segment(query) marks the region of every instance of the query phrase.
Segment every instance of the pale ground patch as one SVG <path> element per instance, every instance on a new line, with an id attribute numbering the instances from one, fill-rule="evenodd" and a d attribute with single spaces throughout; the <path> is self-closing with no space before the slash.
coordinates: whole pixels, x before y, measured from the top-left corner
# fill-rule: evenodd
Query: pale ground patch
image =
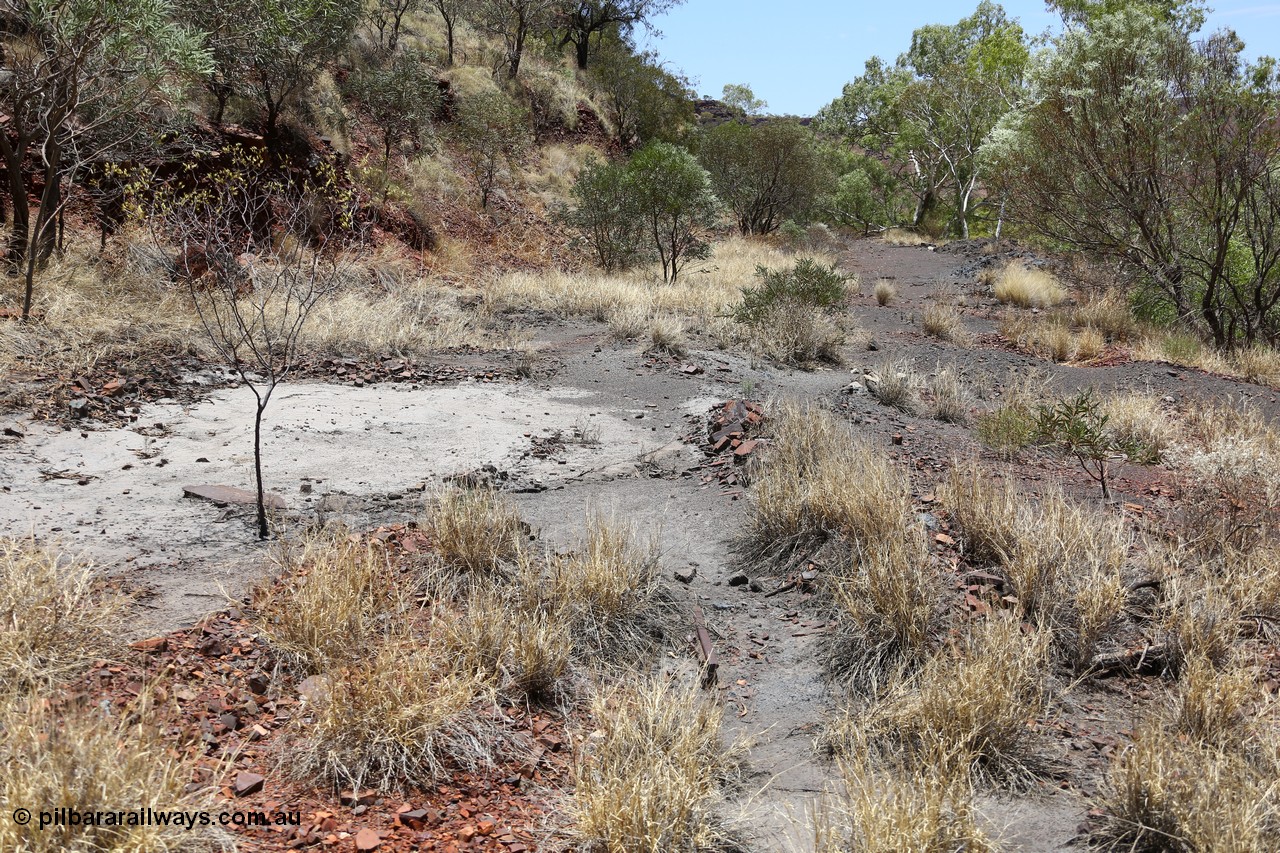
<path id="1" fill-rule="evenodd" d="M 304 521 L 320 514 L 358 527 L 394 517 L 413 519 L 422 509 L 421 483 L 429 496 L 444 477 L 490 464 L 536 489 L 539 484 L 634 474 L 637 458 L 663 447 L 671 439 L 631 412 L 584 390 L 470 383 L 414 391 L 395 386 L 353 387 L 301 382 L 279 387 L 265 417 L 263 456 L 267 489 L 280 493 Z M 0 533 L 62 542 L 67 551 L 88 553 L 108 571 L 130 570 L 132 579 L 157 591 L 142 621 L 168 628 L 221 605 L 261 571 L 262 553 L 237 508 L 231 517 L 210 503 L 182 497 L 185 484 L 219 484 L 251 489 L 253 397 L 245 388 L 218 391 L 196 405 L 160 404 L 144 407 L 137 426 L 88 432 L 32 424 L 24 440 L 0 445 L 0 481 L 9 486 L 0 496 Z M 570 431 L 576 423 L 589 424 L 600 445 L 568 444 L 548 459 L 526 457 L 532 437 Z"/>

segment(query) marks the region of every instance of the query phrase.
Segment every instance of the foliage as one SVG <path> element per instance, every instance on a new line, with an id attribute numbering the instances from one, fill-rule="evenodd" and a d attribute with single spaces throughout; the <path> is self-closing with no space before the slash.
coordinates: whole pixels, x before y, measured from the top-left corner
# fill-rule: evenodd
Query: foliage
<path id="1" fill-rule="evenodd" d="M 723 86 L 721 100 L 726 106 L 744 116 L 752 116 L 760 114 L 768 105 L 765 100 L 757 98 L 748 84 L 727 84 Z"/>
<path id="2" fill-rule="evenodd" d="M 159 123 L 155 119 L 181 104 L 184 84 L 192 76 L 208 72 L 210 61 L 198 35 L 174 23 L 172 6 L 162 0 L 44 0 L 6 5 L 4 29 L 0 37 L 4 84 L 0 88 L 0 148 L 12 210 L 7 256 L 14 270 L 25 267 L 24 319 L 30 315 L 36 269 L 47 260 L 54 247 L 55 225 L 67 202 L 63 182 L 92 164 L 105 161 Z M 42 187 L 32 224 L 28 182 Z"/>
<path id="3" fill-rule="evenodd" d="M 1051 445 L 1076 458 L 1085 472 L 1100 484 L 1104 500 L 1109 501 L 1111 497 L 1108 483 L 1110 458 L 1119 451 L 1114 435 L 1108 428 L 1109 416 L 1102 411 L 1102 402 L 1093 395 L 1092 389 L 1086 389 L 1072 398 L 1060 400 L 1054 405 L 1042 404 L 1037 407 L 1037 433 Z"/>
<path id="4" fill-rule="evenodd" d="M 1166 22 L 1139 7 L 1092 19 L 1088 27 L 1069 29 L 1032 75 L 1033 96 L 1000 123 L 985 153 L 1000 192 L 1008 201 L 1011 214 L 1054 243 L 1113 258 L 1170 306 L 1184 328 L 1208 332 L 1220 348 L 1258 341 L 1280 343 L 1280 129 L 1273 118 L 1280 107 L 1280 78 L 1271 59 L 1247 66 L 1241 60 L 1242 43 L 1229 31 L 1193 43 L 1186 22 Z"/>
<path id="5" fill-rule="evenodd" d="M 517 78 L 526 46 L 531 37 L 550 28 L 558 7 L 556 0 L 474 0 L 470 10 L 469 20 L 485 31 L 503 40 L 505 51 L 503 61 L 508 79 L 513 80 Z"/>
<path id="6" fill-rule="evenodd" d="M 761 265 L 756 267 L 756 276 L 761 282 L 760 286 L 743 288 L 743 302 L 734 311 L 735 320 L 749 324 L 758 323 L 774 305 L 784 302 L 811 307 L 828 308 L 840 305 L 846 297 L 848 276 L 841 273 L 834 265 L 826 266 L 811 258 L 800 258 L 791 270 L 774 270 Z"/>
<path id="7" fill-rule="evenodd" d="M 997 121 L 1019 96 L 1029 53 L 1022 28 L 998 4 L 983 0 L 972 15 L 953 25 L 928 25 L 913 32 L 911 48 L 891 67 L 878 57 L 868 60 L 864 74 L 845 86 L 842 96 L 821 111 L 819 126 L 893 165 L 894 171 L 917 199 L 912 225 L 920 226 L 945 191 L 952 196 L 949 222 L 952 231 L 966 238 L 982 168 L 978 150 Z"/>
<path id="8" fill-rule="evenodd" d="M 628 165 L 628 173 L 635 203 L 646 233 L 657 250 L 662 265 L 664 281 L 674 283 L 687 261 L 708 257 L 711 247 L 704 237 L 706 229 L 713 223 L 718 210 L 718 203 L 712 191 L 710 177 L 687 150 L 667 143 L 655 143 L 638 152 Z"/>
<path id="9" fill-rule="evenodd" d="M 556 17 L 557 27 L 563 31 L 559 46 L 574 45 L 577 68 L 586 70 L 592 53 L 593 37 L 597 49 L 606 32 L 627 41 L 637 23 L 642 23 L 651 30 L 650 18 L 661 15 L 684 0 L 575 0 L 564 4 Z"/>
<path id="10" fill-rule="evenodd" d="M 743 234 L 767 234 L 777 229 L 783 221 L 800 213 L 811 205 L 823 181 L 823 163 L 809 130 L 794 121 L 770 121 L 756 126 L 734 121 L 719 125 L 705 132 L 700 141 L 698 159 L 710 174 L 714 191 L 732 212 Z"/>
<path id="11" fill-rule="evenodd" d="M 397 48 L 401 29 L 405 17 L 420 8 L 421 0 L 373 0 L 369 7 L 367 15 L 377 32 L 379 48 L 386 54 L 391 55 L 395 53 Z"/>
<path id="12" fill-rule="evenodd" d="M 898 176 L 882 162 L 874 157 L 847 152 L 826 152 L 829 163 L 826 169 L 840 176 L 815 200 L 814 206 L 819 215 L 837 224 L 859 228 L 866 235 L 874 229 L 885 229 L 905 219 L 909 210 L 906 193 Z"/>
<path id="13" fill-rule="evenodd" d="M 482 208 L 486 208 L 503 170 L 523 156 L 529 142 L 526 114 L 506 93 L 495 90 L 476 94 L 461 103 L 455 131 L 463 147 L 463 156 L 468 170 L 479 188 Z"/>
<path id="14" fill-rule="evenodd" d="M 590 249 L 598 266 L 610 273 L 629 267 L 643 257 L 645 237 L 626 165 L 594 159 L 580 174 L 571 191 L 576 205 L 564 214 L 565 221 L 580 233 L 583 241 Z"/>
<path id="15" fill-rule="evenodd" d="M 689 81 L 674 72 L 667 70 L 653 52 L 636 53 L 624 42 L 614 39 L 605 41 L 598 49 L 598 57 L 589 70 L 589 76 L 603 102 L 605 112 L 620 142 L 628 148 L 658 141 L 675 142 L 695 123 Z"/>
<path id="16" fill-rule="evenodd" d="M 441 92 L 437 85 L 435 72 L 420 54 L 399 53 L 386 65 L 356 72 L 348 78 L 347 91 L 363 106 L 382 133 L 384 148 L 384 165 L 389 160 L 392 147 L 403 139 L 420 137 L 429 130 L 442 102 Z"/>

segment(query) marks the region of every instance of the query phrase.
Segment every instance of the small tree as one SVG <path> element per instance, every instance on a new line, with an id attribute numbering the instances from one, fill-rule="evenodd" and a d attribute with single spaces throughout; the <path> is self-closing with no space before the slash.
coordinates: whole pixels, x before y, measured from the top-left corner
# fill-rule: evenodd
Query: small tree
<path id="1" fill-rule="evenodd" d="M 1121 451 L 1113 435 L 1107 428 L 1108 416 L 1101 411 L 1101 403 L 1093 394 L 1092 389 L 1086 389 L 1072 398 L 1058 401 L 1055 405 L 1042 404 L 1038 407 L 1037 432 L 1049 446 L 1075 457 L 1084 471 L 1100 485 L 1104 501 L 1111 502 L 1109 485 L 1110 459 Z"/>
<path id="2" fill-rule="evenodd" d="M 748 84 L 725 84 L 722 89 L 721 101 L 727 106 L 744 116 L 754 116 L 760 114 L 768 105 L 765 100 L 757 98 Z"/>
<path id="3" fill-rule="evenodd" d="M 699 150 L 699 161 L 710 174 L 714 193 L 733 213 L 743 234 L 767 234 L 777 229 L 782 222 L 806 210 L 813 202 L 823 181 L 824 165 L 811 132 L 797 122 L 777 120 L 754 126 L 734 121 L 711 128 L 703 136 Z"/>
<path id="4" fill-rule="evenodd" d="M 404 17 L 420 8 L 422 0 L 373 0 L 368 12 L 369 19 L 378 34 L 379 47 L 387 54 L 395 54 Z"/>
<path id="5" fill-rule="evenodd" d="M 465 163 L 481 194 L 481 207 L 487 209 L 492 191 L 496 186 L 502 171 L 520 158 L 527 148 L 529 134 L 525 114 L 514 101 L 503 92 L 495 90 L 474 95 L 461 103 L 455 129 L 463 148 Z"/>
<path id="6" fill-rule="evenodd" d="M 710 254 L 710 245 L 704 238 L 705 230 L 714 223 L 719 205 L 712 191 L 710 177 L 686 149 L 666 143 L 655 143 L 635 154 L 627 168 L 629 182 L 639 216 L 660 257 L 665 282 L 675 283 L 686 261 L 704 258 Z"/>
<path id="7" fill-rule="evenodd" d="M 678 141 L 696 121 L 688 82 L 684 77 L 665 69 L 655 53 L 648 52 L 637 54 L 624 42 L 615 39 L 604 41 L 589 72 L 591 80 L 598 91 L 606 114 L 623 146 L 630 148 L 656 141 Z"/>
<path id="8" fill-rule="evenodd" d="M 262 420 L 273 393 L 295 368 L 301 334 L 313 307 L 337 287 L 347 262 L 344 252 L 351 222 L 348 198 L 335 191 L 331 174 L 323 182 L 299 186 L 271 173 L 255 155 L 237 153 L 234 166 L 213 175 L 194 191 L 160 191 L 152 203 L 151 231 L 162 246 L 177 246 L 177 274 L 187 281 L 191 298 L 210 344 L 255 396 L 254 447 L 258 538 L 269 536 L 262 468 Z"/>
<path id="9" fill-rule="evenodd" d="M 637 23 L 642 23 L 652 31 L 648 18 L 660 15 L 684 0 L 568 0 L 557 14 L 557 24 L 564 31 L 560 43 L 561 47 L 570 44 L 574 45 L 577 68 L 587 70 L 593 39 L 598 46 L 606 34 L 611 32 L 628 39 Z"/>
<path id="10" fill-rule="evenodd" d="M 507 78 L 513 80 L 517 77 L 525 48 L 530 38 L 539 33 L 548 31 L 552 24 L 557 6 L 557 0 L 475 0 L 474 15 L 475 22 L 490 34 L 502 38 L 505 46 L 504 64 Z"/>
<path id="11" fill-rule="evenodd" d="M 388 164 L 393 146 L 406 138 L 416 138 L 427 132 L 440 109 L 442 97 L 436 81 L 436 72 L 419 53 L 400 53 L 384 66 L 364 70 L 351 75 L 347 84 L 348 91 L 365 109 L 382 134 L 384 151 L 384 167 Z"/>
<path id="12" fill-rule="evenodd" d="M 447 54 L 447 66 L 452 67 L 455 62 L 455 28 L 458 22 L 473 10 L 477 0 L 428 0 L 430 7 L 436 10 L 441 16 L 445 30 Z"/>
<path id="13" fill-rule="evenodd" d="M 30 317 L 36 274 L 54 249 L 57 225 L 69 197 L 65 184 L 74 176 L 118 153 L 182 98 L 184 81 L 209 70 L 209 59 L 196 35 L 172 23 L 172 8 L 163 0 L 49 0 L 20 3 L 9 1 L 0 14 L 0 151 L 7 179 L 4 187 L 12 205 L 7 259 L 12 269 L 24 272 L 23 319 Z M 32 222 L 28 179 L 42 185 Z"/>
<path id="14" fill-rule="evenodd" d="M 629 267 L 642 257 L 645 235 L 626 165 L 593 159 L 581 172 L 571 191 L 576 205 L 565 213 L 565 221 L 579 232 L 583 241 L 590 249 L 598 266 L 608 273 Z"/>

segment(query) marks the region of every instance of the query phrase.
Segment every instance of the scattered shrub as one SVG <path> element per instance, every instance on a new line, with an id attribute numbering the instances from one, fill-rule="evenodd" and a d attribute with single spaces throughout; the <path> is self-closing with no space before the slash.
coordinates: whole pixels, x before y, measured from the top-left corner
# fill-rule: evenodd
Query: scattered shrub
<path id="1" fill-rule="evenodd" d="M 791 270 L 774 270 L 761 265 L 756 268 L 756 277 L 761 281 L 758 286 L 744 288 L 742 304 L 735 309 L 734 316 L 738 321 L 750 325 L 760 325 L 772 309 L 783 304 L 821 308 L 833 308 L 842 305 L 847 295 L 849 276 L 840 273 L 834 264 L 828 266 L 808 257 L 797 260 Z"/>
<path id="2" fill-rule="evenodd" d="M 1043 308 L 1055 306 L 1066 300 L 1067 296 L 1066 290 L 1062 286 L 1050 273 L 1041 270 L 1030 268 L 1020 262 L 1014 262 L 1005 267 L 999 274 L 994 285 L 994 295 L 1000 302 L 1011 303 L 1024 308 Z"/>
<path id="3" fill-rule="evenodd" d="M 880 279 L 875 284 L 873 290 L 873 294 L 878 305 L 884 307 L 890 304 L 896 296 L 896 288 L 890 280 L 886 279 Z"/>

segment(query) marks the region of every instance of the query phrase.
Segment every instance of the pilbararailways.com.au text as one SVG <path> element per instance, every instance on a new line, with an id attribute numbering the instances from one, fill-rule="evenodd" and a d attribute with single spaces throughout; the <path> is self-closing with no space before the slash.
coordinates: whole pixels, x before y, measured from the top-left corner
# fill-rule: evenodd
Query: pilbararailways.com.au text
<path id="1" fill-rule="evenodd" d="M 222 812 L 142 809 L 122 810 L 83 810 L 65 807 L 49 810 L 32 811 L 24 808 L 15 809 L 12 814 L 13 822 L 40 830 L 62 827 L 98 826 L 143 827 L 171 827 L 185 829 L 216 826 L 239 827 L 301 826 L 301 811 L 234 811 Z"/>

